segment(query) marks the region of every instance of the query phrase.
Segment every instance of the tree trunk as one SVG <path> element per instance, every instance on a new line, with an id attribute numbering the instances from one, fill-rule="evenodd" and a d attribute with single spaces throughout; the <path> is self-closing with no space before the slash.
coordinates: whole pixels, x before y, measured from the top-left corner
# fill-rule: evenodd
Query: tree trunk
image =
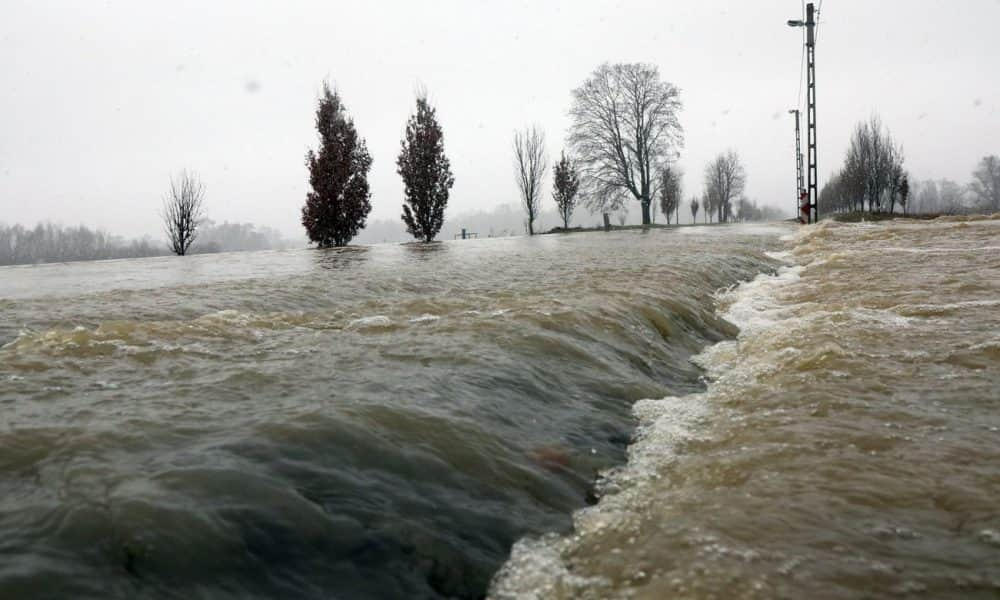
<path id="1" fill-rule="evenodd" d="M 641 201 L 642 213 L 642 225 L 646 226 L 651 224 L 650 206 L 650 202 L 648 199 L 644 199 Z"/>

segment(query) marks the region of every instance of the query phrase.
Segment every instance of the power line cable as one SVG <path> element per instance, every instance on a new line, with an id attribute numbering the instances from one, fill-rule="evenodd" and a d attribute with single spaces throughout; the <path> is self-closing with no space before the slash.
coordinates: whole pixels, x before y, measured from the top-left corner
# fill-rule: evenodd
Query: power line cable
<path id="1" fill-rule="evenodd" d="M 800 61 L 800 78 L 795 103 L 796 109 L 802 110 L 802 93 L 803 77 L 805 69 L 806 48 L 805 43 L 805 33 L 803 28 L 802 39 L 802 49 Z M 801 17 L 804 21 L 806 9 L 805 6 L 806 0 L 801 0 Z"/>
<path id="2" fill-rule="evenodd" d="M 819 42 L 818 41 L 819 27 L 822 10 L 823 0 L 820 0 L 816 12 L 815 22 L 816 20 L 815 29 L 815 41 Z"/>

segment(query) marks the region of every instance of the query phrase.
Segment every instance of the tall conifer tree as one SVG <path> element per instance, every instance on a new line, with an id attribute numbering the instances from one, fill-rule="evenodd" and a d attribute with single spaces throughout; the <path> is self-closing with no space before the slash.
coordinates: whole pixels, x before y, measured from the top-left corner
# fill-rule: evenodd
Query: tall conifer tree
<path id="1" fill-rule="evenodd" d="M 554 174 L 553 195 L 560 217 L 563 222 L 564 229 L 568 229 L 570 221 L 576 205 L 579 186 L 579 177 L 574 163 L 563 152 L 559 161 L 553 168 Z"/>
<path id="2" fill-rule="evenodd" d="M 416 100 L 416 113 L 409 118 L 397 163 L 397 171 L 404 183 L 404 200 L 402 218 L 410 234 L 424 242 L 431 242 L 443 226 L 444 213 L 454 181 L 449 161 L 444 151 L 443 132 L 436 118 L 436 109 L 428 103 L 427 95 L 419 94 Z"/>
<path id="3" fill-rule="evenodd" d="M 322 248 L 347 245 L 365 225 L 371 209 L 369 184 L 367 178 L 372 162 L 364 140 L 358 136 L 353 121 L 347 115 L 338 93 L 325 83 L 316 113 L 315 123 L 320 139 L 319 151 L 309 150 L 305 160 L 310 172 L 310 184 L 312 188 L 302 209 L 302 223 L 310 240 Z"/>

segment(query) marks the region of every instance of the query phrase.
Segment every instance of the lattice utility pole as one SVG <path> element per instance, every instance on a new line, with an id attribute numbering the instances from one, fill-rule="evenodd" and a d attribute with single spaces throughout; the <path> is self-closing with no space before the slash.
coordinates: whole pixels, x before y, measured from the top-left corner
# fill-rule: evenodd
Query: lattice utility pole
<path id="1" fill-rule="evenodd" d="M 801 111 L 798 109 L 793 109 L 788 112 L 794 115 L 795 119 L 795 142 L 796 164 L 796 183 L 795 206 L 797 218 L 802 223 L 807 223 L 810 211 L 807 202 L 807 192 L 804 185 L 803 158 L 801 148 L 800 121 L 800 115 Z"/>
<path id="2" fill-rule="evenodd" d="M 807 201 L 809 209 L 808 222 L 815 223 L 818 219 L 818 191 L 816 101 L 815 52 L 815 45 L 816 13 L 813 2 L 806 5 L 806 20 L 789 20 L 788 25 L 794 27 L 806 27 L 807 86 Z"/>

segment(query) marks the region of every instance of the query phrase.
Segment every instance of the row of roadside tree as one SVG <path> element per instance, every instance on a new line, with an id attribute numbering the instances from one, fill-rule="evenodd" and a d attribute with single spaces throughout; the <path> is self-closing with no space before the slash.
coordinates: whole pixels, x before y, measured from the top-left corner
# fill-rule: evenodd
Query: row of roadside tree
<path id="1" fill-rule="evenodd" d="M 675 166 L 684 142 L 679 116 L 682 106 L 678 87 L 663 80 L 654 64 L 601 64 L 572 95 L 568 145 L 550 172 L 544 132 L 536 125 L 514 132 L 512 148 L 515 178 L 525 216 L 525 231 L 532 235 L 544 201 L 546 180 L 552 179 L 552 198 L 564 227 L 568 229 L 575 210 L 581 204 L 596 214 L 624 213 L 629 202 L 639 202 L 643 226 L 653 224 L 656 201 L 669 222 L 679 222 L 682 172 Z M 344 246 L 365 227 L 371 208 L 371 193 L 367 178 L 373 159 L 345 108 L 339 92 L 325 83 L 314 118 L 320 145 L 306 155 L 311 188 L 300 216 L 309 240 L 320 247 Z M 417 94 L 415 111 L 409 118 L 395 165 L 404 185 L 401 218 L 411 236 L 420 241 L 431 242 L 441 230 L 454 178 L 444 147 L 444 134 L 425 91 Z M 704 210 L 704 217 L 721 222 L 772 217 L 745 197 L 746 173 L 736 152 L 731 150 L 721 154 L 706 167 L 704 197 L 692 201 Z"/>

